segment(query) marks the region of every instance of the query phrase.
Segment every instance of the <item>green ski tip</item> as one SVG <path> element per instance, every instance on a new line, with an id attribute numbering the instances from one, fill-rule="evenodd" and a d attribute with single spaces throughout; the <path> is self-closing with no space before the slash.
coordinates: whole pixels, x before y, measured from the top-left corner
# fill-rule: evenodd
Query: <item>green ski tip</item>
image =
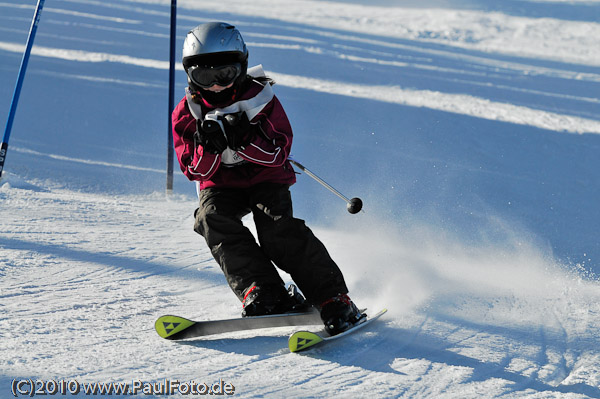
<path id="1" fill-rule="evenodd" d="M 317 334 L 307 331 L 298 331 L 291 335 L 288 341 L 288 345 L 291 352 L 298 352 L 308 348 L 317 344 L 323 341 L 323 338 Z"/>
<path id="2" fill-rule="evenodd" d="M 163 338 L 167 339 L 172 336 L 178 333 L 195 324 L 196 323 L 192 321 L 181 317 L 176 316 L 166 315 L 167 316 L 162 316 L 156 320 L 155 324 L 155 328 L 158 334 Z"/>

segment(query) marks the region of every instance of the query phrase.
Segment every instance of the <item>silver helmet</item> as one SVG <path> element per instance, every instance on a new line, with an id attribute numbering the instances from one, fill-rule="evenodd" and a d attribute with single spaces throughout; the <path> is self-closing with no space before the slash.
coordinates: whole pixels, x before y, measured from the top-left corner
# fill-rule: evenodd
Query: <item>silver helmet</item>
<path id="1" fill-rule="evenodd" d="M 202 64 L 212 66 L 221 65 L 230 62 L 238 62 L 242 64 L 247 68 L 248 51 L 240 32 L 232 25 L 222 22 L 209 22 L 198 26 L 188 32 L 183 45 L 182 61 L 186 73 L 190 66 Z"/>

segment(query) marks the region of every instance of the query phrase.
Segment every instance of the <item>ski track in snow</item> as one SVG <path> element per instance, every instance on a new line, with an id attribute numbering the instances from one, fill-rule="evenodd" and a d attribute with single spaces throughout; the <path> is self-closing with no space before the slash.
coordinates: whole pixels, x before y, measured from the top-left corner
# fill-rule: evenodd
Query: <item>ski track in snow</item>
<path id="1" fill-rule="evenodd" d="M 418 271 L 408 271 L 410 282 L 401 273 L 382 285 L 379 275 L 390 271 L 374 266 L 366 276 L 362 267 L 365 239 L 326 229 L 318 232 L 344 264 L 357 301 L 373 309 L 388 303 L 392 314 L 363 333 L 305 354 L 289 354 L 285 348 L 288 329 L 251 333 L 235 333 L 177 344 L 160 339 L 152 329 L 155 316 L 165 313 L 185 314 L 195 318 L 234 317 L 239 311 L 239 305 L 224 283 L 220 271 L 191 228 L 193 200 L 180 196 L 166 202 L 162 196 L 118 197 L 73 192 L 24 182 L 10 175 L 0 188 L 2 211 L 0 245 L 4 257 L 0 267 L 2 308 L 0 317 L 3 387 L 14 377 L 95 381 L 159 381 L 165 378 L 214 382 L 221 378 L 236 385 L 236 397 L 320 396 L 425 397 L 477 397 L 481 392 L 490 397 L 527 397 L 541 391 L 545 397 L 598 397 L 599 356 L 597 335 L 600 300 L 596 285 L 542 263 L 539 270 L 506 264 L 510 275 L 477 272 L 478 268 L 490 267 L 481 256 L 449 266 L 447 261 L 462 255 L 453 245 L 434 260 L 423 247 L 413 252 L 416 245 L 386 234 L 381 246 L 411 246 L 394 250 L 397 261 L 404 264 L 407 255 L 421 257 Z M 539 260 L 527 253 L 522 260 L 528 264 Z M 368 284 L 379 285 L 378 291 L 363 288 Z M 470 275 L 470 282 L 460 277 Z M 429 277 L 438 274 L 438 281 Z"/>
<path id="2" fill-rule="evenodd" d="M 453 75 L 466 75 L 462 81 L 470 85 L 490 85 L 474 79 L 469 80 L 468 76 L 478 75 L 482 77 L 498 74 L 529 74 L 583 81 L 600 82 L 600 73 L 578 72 L 498 60 L 458 53 L 454 51 L 431 49 L 409 45 L 357 37 L 350 34 L 342 35 L 322 30 L 311 30 L 310 34 L 321 36 L 323 40 L 312 40 L 310 44 L 265 43 L 248 41 L 248 46 L 298 50 L 361 63 L 371 63 L 394 66 L 400 71 L 407 68 L 438 71 Z M 408 89 L 400 87 L 376 86 L 318 79 L 269 71 L 282 85 L 354 97 L 371 99 L 416 107 L 423 107 L 477 117 L 533 126 L 551 130 L 579 133 L 600 133 L 600 123 L 595 118 L 589 119 L 491 101 L 491 100 L 458 93 L 444 93 L 437 91 Z M 168 70 L 168 62 L 125 55 L 47 47 L 36 45 L 31 52 L 35 55 L 82 62 L 112 62 Z M 433 64 L 414 60 L 398 59 L 393 50 L 407 49 L 430 57 L 434 56 L 460 61 L 461 69 L 442 68 Z M 560 99 L 599 103 L 598 97 L 573 96 L 527 90 L 520 87 L 496 86 L 502 90 L 522 91 L 541 96 L 552 96 Z M 69 14 L 83 18 L 106 19 L 121 24 L 134 25 L 140 22 L 86 13 L 82 14 L 65 10 L 51 9 L 54 13 Z M 353 45 L 328 49 L 325 41 L 328 37 L 351 41 Z M 511 42 L 510 35 L 500 32 L 500 37 L 504 38 L 502 47 L 510 53 L 520 53 L 518 48 L 510 49 L 519 44 Z M 0 42 L 0 50 L 22 53 L 25 46 L 16 43 Z M 588 30 L 579 30 L 575 24 L 568 34 L 580 38 L 589 36 Z M 307 41 L 296 37 L 275 35 L 270 38 L 282 41 Z M 544 54 L 567 56 L 573 52 L 557 48 Z M 87 25 L 91 28 L 123 31 L 123 28 Z M 463 38 L 452 42 L 468 48 L 470 40 Z M 592 51 L 586 51 L 587 61 L 593 64 L 593 57 L 596 53 L 591 46 Z M 535 32 L 527 40 L 546 35 L 534 28 L 527 28 Z M 370 49 L 372 44 L 386 48 L 387 52 L 375 52 Z M 122 6 L 117 8 L 144 13 L 140 8 Z M 183 2 L 182 7 L 197 8 L 197 4 Z M 600 29 L 600 24 L 589 24 L 589 30 Z M 258 34 L 249 34 L 248 38 L 266 36 Z M 131 29 L 132 32 L 153 34 L 149 32 Z M 303 30 L 291 28 L 291 32 L 301 33 Z M 600 46 L 594 41 L 592 45 L 597 47 L 600 54 Z M 371 27 L 372 23 L 368 20 L 364 25 Z M 75 0 L 84 4 L 99 4 Z M 340 28 L 350 30 L 349 26 L 344 25 Z M 183 66 L 177 64 L 176 68 L 181 71 Z M 316 26 L 329 26 L 318 22 Z M 0 2 L 5 8 L 11 5 Z M 473 63 L 472 68 L 464 63 Z M 285 20 L 281 13 L 275 13 Z M 405 37 L 396 31 L 398 37 Z M 395 34 L 387 30 L 386 34 Z M 552 46 L 545 43 L 543 47 Z"/>
<path id="3" fill-rule="evenodd" d="M 359 98 L 371 99 L 404 105 L 434 109 L 482 118 L 539 127 L 544 129 L 577 133 L 600 133 L 600 122 L 593 120 L 565 115 L 502 103 L 496 103 L 492 101 L 462 94 L 442 93 L 433 91 L 404 89 L 399 87 L 379 86 L 369 86 L 330 81 L 280 73 L 270 73 L 281 85 Z M 84 62 L 114 62 L 160 69 L 168 69 L 168 63 L 155 60 L 134 58 L 129 56 L 51 48 L 35 47 L 31 52 L 35 55 Z M 538 92 L 534 94 L 556 96 L 554 97 L 597 103 L 599 99 L 593 98 L 555 95 Z M 19 53 L 23 51 L 23 46 L 0 42 L 0 49 Z M 600 75 L 589 74 L 588 80 L 600 81 Z M 379 62 L 376 60 L 367 60 L 363 62 Z M 508 90 L 519 90 L 519 88 L 508 88 Z M 182 70 L 181 64 L 176 68 Z"/>
<path id="4" fill-rule="evenodd" d="M 81 180 L 104 181 L 114 173 L 163 174 L 156 162 L 144 162 L 145 150 L 123 146 L 107 132 L 107 138 L 90 140 L 80 154 L 32 144 L 34 140 L 15 137 L 0 190 L 0 397 L 8 396 L 13 378 L 71 380 L 82 382 L 157 382 L 165 379 L 213 383 L 221 379 L 235 385 L 235 397 L 518 398 L 600 398 L 600 294 L 597 281 L 580 270 L 565 267 L 516 233 L 514 246 L 471 246 L 430 226 L 385 220 L 373 209 L 352 219 L 330 220 L 332 227 L 315 229 L 344 271 L 356 303 L 373 311 L 388 306 L 389 314 L 362 333 L 302 354 L 290 354 L 286 349 L 289 329 L 236 333 L 176 343 L 159 339 L 152 326 L 157 316 L 171 312 L 202 320 L 237 316 L 241 308 L 200 237 L 192 230 L 195 199 L 185 195 L 107 193 L 68 187 L 69 174 L 78 167 L 92 168 L 92 177 L 81 171 Z M 276 58 L 266 68 L 282 87 L 387 103 L 539 128 L 542 133 L 600 133 L 597 111 L 600 99 L 588 89 L 600 82 L 598 41 L 599 23 L 527 18 L 477 11 L 390 9 L 315 1 L 257 2 L 180 1 L 179 33 L 205 19 L 226 18 L 241 27 L 252 51 L 275 50 L 283 57 L 306 57 L 307 70 Z M 160 52 L 139 42 L 144 36 L 166 43 L 169 0 L 132 0 L 124 1 L 64 0 L 46 4 L 33 55 L 48 64 L 31 63 L 29 75 L 46 80 L 99 84 L 116 89 L 165 90 L 167 82 L 148 71 L 165 71 L 169 65 Z M 11 25 L 0 29 L 10 39 L 0 40 L 1 55 L 16 59 L 25 47 L 13 37 L 25 38 L 34 2 L 0 2 L 0 19 Z M 319 65 L 324 63 L 347 66 L 336 74 Z M 68 27 L 89 33 L 74 36 L 57 27 Z M 263 18 L 265 3 L 277 17 Z M 0 71 L 11 78 L 17 63 Z M 274 35 L 262 33 L 283 21 Z M 413 84 L 412 79 L 420 74 L 430 77 Z M 552 41 L 553 30 L 566 40 Z M 119 161 L 105 156 L 112 152 L 119 154 Z M 37 167 L 56 174 L 35 173 Z M 503 170 L 485 171 L 500 176 Z M 564 88 L 574 84 L 582 90 Z"/>

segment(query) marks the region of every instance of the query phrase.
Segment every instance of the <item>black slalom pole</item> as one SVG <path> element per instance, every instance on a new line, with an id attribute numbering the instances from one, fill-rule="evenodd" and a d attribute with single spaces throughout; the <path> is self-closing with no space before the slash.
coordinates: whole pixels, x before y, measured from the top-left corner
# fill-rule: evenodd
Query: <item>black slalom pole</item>
<path id="1" fill-rule="evenodd" d="M 315 180 L 347 203 L 347 209 L 350 214 L 355 214 L 361 211 L 363 204 L 362 200 L 360 198 L 356 197 L 350 199 L 345 196 L 318 176 L 312 172 L 303 165 L 290 157 L 287 158 L 290 162 Z"/>
<path id="2" fill-rule="evenodd" d="M 32 22 L 25 50 L 20 67 L 16 85 L 14 91 L 2 143 L 0 147 L 0 178 L 1 178 L 8 149 L 8 145 L 11 131 L 24 77 L 35 36 L 41 15 L 41 13 L 45 0 L 38 0 L 36 10 Z"/>
<path id="3" fill-rule="evenodd" d="M 171 0 L 170 33 L 170 57 L 169 78 L 168 113 L 168 122 L 167 145 L 167 171 L 166 190 L 167 194 L 171 194 L 173 190 L 173 175 L 174 153 L 173 145 L 172 124 L 171 116 L 174 106 L 175 72 L 176 21 L 176 0 Z"/>

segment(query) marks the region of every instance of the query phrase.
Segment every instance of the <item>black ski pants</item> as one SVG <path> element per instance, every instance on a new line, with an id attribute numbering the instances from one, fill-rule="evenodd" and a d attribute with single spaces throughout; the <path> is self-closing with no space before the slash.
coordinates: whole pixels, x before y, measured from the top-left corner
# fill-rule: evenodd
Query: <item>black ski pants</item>
<path id="1" fill-rule="evenodd" d="M 303 220 L 293 217 L 291 194 L 287 185 L 264 183 L 248 188 L 207 188 L 200 191 L 199 198 L 199 207 L 196 211 L 194 230 L 204 237 L 215 259 L 220 266 L 232 290 L 242 300 L 247 290 L 254 285 L 263 286 L 274 284 L 284 284 L 273 264 L 290 275 L 297 286 L 304 294 L 308 301 L 316 305 L 340 293 L 348 292 L 342 273 L 322 243 L 305 224 Z M 241 219 L 252 211 L 257 232 L 258 244 L 253 234 L 243 224 Z"/>

